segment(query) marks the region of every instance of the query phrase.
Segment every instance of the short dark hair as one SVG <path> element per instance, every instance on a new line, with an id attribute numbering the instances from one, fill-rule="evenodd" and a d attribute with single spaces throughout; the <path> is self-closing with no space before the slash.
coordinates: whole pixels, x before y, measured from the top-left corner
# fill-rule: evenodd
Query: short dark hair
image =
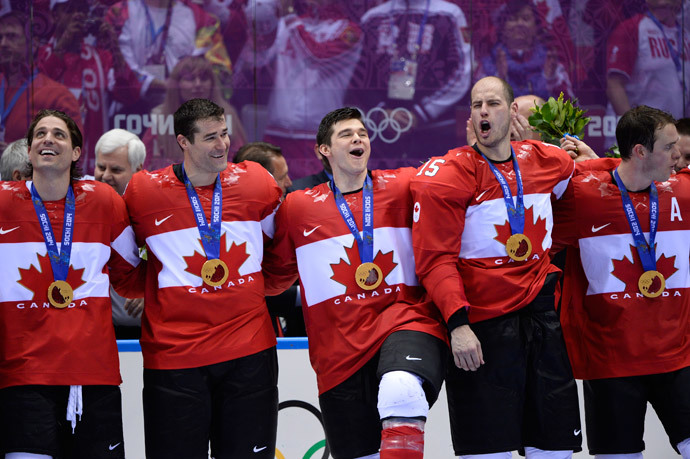
<path id="1" fill-rule="evenodd" d="M 325 115 L 319 126 L 316 139 L 317 145 L 321 145 L 324 144 L 330 146 L 335 124 L 341 121 L 352 119 L 356 119 L 362 121 L 363 126 L 362 116 L 361 112 L 356 108 L 352 107 L 343 107 L 332 111 Z"/>
<path id="2" fill-rule="evenodd" d="M 41 119 L 52 116 L 64 121 L 68 129 L 73 149 L 76 147 L 83 148 L 83 139 L 82 134 L 76 122 L 68 115 L 62 111 L 51 109 L 41 109 L 36 115 L 29 126 L 26 137 L 29 150 L 30 150 L 33 139 L 34 131 L 36 126 Z M 70 170 L 70 176 L 74 179 L 82 177 L 83 175 L 80 165 L 78 164 L 79 160 L 72 162 Z M 33 174 L 33 166 L 29 165 L 29 175 Z"/>
<path id="3" fill-rule="evenodd" d="M 675 120 L 672 115 L 664 111 L 643 105 L 634 108 L 626 112 L 620 119 L 616 128 L 616 138 L 618 145 L 621 158 L 626 160 L 631 158 L 633 147 L 638 144 L 643 145 L 647 150 L 652 151 L 656 137 L 656 131 L 664 127 L 669 124 L 675 124 Z"/>
<path id="4" fill-rule="evenodd" d="M 175 112 L 173 116 L 174 124 L 174 132 L 176 137 L 181 134 L 191 143 L 194 144 L 194 135 L 198 130 L 197 121 L 207 119 L 224 120 L 224 109 L 215 103 L 207 99 L 191 99 L 183 103 Z"/>
<path id="5" fill-rule="evenodd" d="M 281 147 L 265 142 L 251 142 L 244 145 L 238 150 L 233 159 L 233 163 L 238 163 L 244 161 L 250 161 L 257 162 L 272 174 L 274 173 L 273 166 L 273 159 L 277 157 L 283 157 Z"/>
<path id="6" fill-rule="evenodd" d="M 675 124 L 677 130 L 679 135 L 681 135 L 690 136 L 690 118 L 682 118 L 678 120 L 677 120 Z"/>

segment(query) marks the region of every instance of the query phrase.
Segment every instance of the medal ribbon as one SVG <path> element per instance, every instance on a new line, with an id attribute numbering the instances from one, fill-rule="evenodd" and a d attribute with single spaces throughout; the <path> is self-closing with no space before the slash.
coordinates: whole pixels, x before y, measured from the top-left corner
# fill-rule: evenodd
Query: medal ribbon
<path id="1" fill-rule="evenodd" d="M 64 212 L 63 231 L 60 250 L 58 248 L 47 212 L 40 196 L 32 183 L 31 187 L 32 201 L 40 224 L 50 261 L 55 281 L 66 281 L 69 268 L 71 254 L 75 207 L 75 199 L 72 187 L 70 186 L 66 195 Z"/>
<path id="2" fill-rule="evenodd" d="M 190 203 L 195 216 L 195 220 L 201 237 L 201 240 L 207 259 L 218 259 L 220 254 L 221 211 L 222 205 L 222 193 L 220 173 L 216 179 L 213 195 L 211 214 L 211 225 L 208 224 L 204 211 L 200 203 L 198 195 L 186 174 L 183 162 L 182 167 L 182 172 L 185 186 Z"/>
<path id="3" fill-rule="evenodd" d="M 523 196 L 523 188 L 521 174 L 515 153 L 511 145 L 511 156 L 516 177 L 517 189 L 517 193 L 516 202 L 514 203 L 509 184 L 503 175 L 483 153 L 477 148 L 475 143 L 473 147 L 484 159 L 497 179 L 502 189 L 509 222 L 511 230 L 511 234 L 519 234 L 524 233 L 525 219 L 525 212 Z"/>
<path id="4" fill-rule="evenodd" d="M 618 174 L 616 169 L 613 174 L 621 194 L 624 209 L 631 231 L 644 271 L 649 271 L 656 270 L 656 257 L 654 244 L 657 230 L 658 218 L 658 193 L 655 184 L 651 182 L 649 195 L 650 203 L 650 231 L 649 244 L 646 240 L 641 228 L 641 226 L 628 192 Z"/>
<path id="5" fill-rule="evenodd" d="M 6 123 L 7 117 L 16 104 L 19 98 L 36 77 L 39 70 L 35 70 L 33 74 L 25 81 L 15 93 L 6 108 L 5 105 L 5 92 L 6 80 L 3 78 L 0 84 L 0 128 L 4 128 Z"/>
<path id="6" fill-rule="evenodd" d="M 360 257 L 361 263 L 373 262 L 373 243 L 374 239 L 373 232 L 373 183 L 371 178 L 367 173 L 362 192 L 363 206 L 363 236 L 360 235 L 355 219 L 343 195 L 336 186 L 334 180 L 330 181 L 331 188 L 334 192 L 334 196 L 337 207 L 343 219 L 356 240 Z"/>

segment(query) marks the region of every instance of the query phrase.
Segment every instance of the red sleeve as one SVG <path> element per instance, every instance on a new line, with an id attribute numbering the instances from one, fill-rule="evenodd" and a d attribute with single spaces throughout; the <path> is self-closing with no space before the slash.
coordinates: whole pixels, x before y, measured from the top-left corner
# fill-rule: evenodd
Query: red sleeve
<path id="1" fill-rule="evenodd" d="M 556 254 L 561 250 L 568 246 L 577 245 L 577 230 L 576 211 L 573 181 L 571 180 L 565 192 L 559 200 L 555 200 L 552 204 L 554 215 L 554 223 L 552 235 L 552 244 L 551 253 Z"/>
<path id="2" fill-rule="evenodd" d="M 417 275 L 446 321 L 461 308 L 469 306 L 458 268 L 461 239 L 464 227 L 467 204 L 474 194 L 473 184 L 476 180 L 457 164 L 449 163 L 449 156 L 441 158 L 433 158 L 421 168 L 411 183 L 411 190 L 414 201 L 412 235 L 416 269 Z"/>
<path id="3" fill-rule="evenodd" d="M 295 247 L 289 233 L 290 226 L 289 219 L 289 210 L 293 201 L 292 196 L 288 196 L 276 213 L 275 220 L 275 225 L 276 229 L 272 242 L 267 245 L 263 261 L 263 270 L 266 295 L 277 295 L 288 289 L 298 278 L 297 262 L 296 258 Z"/>
<path id="4" fill-rule="evenodd" d="M 145 278 L 145 264 L 140 257 L 133 230 L 130 224 L 129 218 L 124 200 L 108 186 L 106 191 L 111 201 L 111 212 L 105 214 L 111 221 L 111 254 L 108 264 L 110 271 L 110 280 L 117 293 L 127 298 L 139 298 L 144 296 Z"/>
<path id="5" fill-rule="evenodd" d="M 639 27 L 641 16 L 636 16 L 620 24 L 612 33 L 607 43 L 607 75 L 613 72 L 625 74 L 628 78 L 632 75 L 637 58 L 638 51 Z"/>

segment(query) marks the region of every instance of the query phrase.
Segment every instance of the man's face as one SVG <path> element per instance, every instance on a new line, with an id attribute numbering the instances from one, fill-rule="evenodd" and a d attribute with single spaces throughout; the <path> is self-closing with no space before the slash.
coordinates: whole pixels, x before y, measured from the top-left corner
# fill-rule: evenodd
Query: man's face
<path id="1" fill-rule="evenodd" d="M 194 143 L 189 142 L 184 136 L 178 135 L 177 139 L 183 149 L 184 153 L 185 167 L 188 172 L 205 174 L 210 173 L 218 173 L 224 170 L 227 166 L 227 157 L 230 145 L 230 139 L 228 135 L 228 129 L 225 119 L 220 119 L 209 118 L 196 121 L 196 131 L 193 135 Z"/>
<path id="2" fill-rule="evenodd" d="M 680 135 L 680 138 L 676 145 L 680 153 L 680 156 L 676 164 L 675 168 L 677 172 L 683 169 L 688 167 L 690 164 L 690 136 L 686 135 Z"/>
<path id="3" fill-rule="evenodd" d="M 0 63 L 3 64 L 24 62 L 27 58 L 26 54 L 27 42 L 23 27 L 13 22 L 9 21 L 0 23 Z"/>
<path id="4" fill-rule="evenodd" d="M 338 171 L 351 176 L 355 176 L 360 174 L 367 169 L 367 165 L 371 150 L 370 145 L 370 140 L 366 129 L 360 120 L 356 119 L 350 119 L 337 122 L 333 126 L 333 133 L 331 136 L 331 145 L 322 144 L 318 147 L 321 154 L 328 158 L 329 162 L 334 173 Z"/>
<path id="5" fill-rule="evenodd" d="M 67 125 L 62 119 L 51 116 L 47 116 L 38 121 L 34 129 L 32 142 L 29 151 L 29 159 L 35 172 L 39 172 L 48 171 L 60 173 L 69 172 L 72 162 L 79 159 L 81 152 L 80 147 L 73 147 L 71 139 Z"/>
<path id="6" fill-rule="evenodd" d="M 505 92 L 500 81 L 494 78 L 485 78 L 476 83 L 471 93 L 471 121 L 477 137 L 477 142 L 481 145 L 490 148 L 496 147 L 509 136 L 511 117 L 518 112 L 516 103 L 509 105 L 506 100 Z"/>
<path id="7" fill-rule="evenodd" d="M 118 194 L 123 195 L 127 185 L 135 171 L 131 166 L 128 157 L 128 147 L 125 145 L 116 149 L 108 154 L 104 154 L 99 151 L 96 152 L 96 165 L 94 173 L 95 180 L 106 183 L 115 189 Z M 140 166 L 137 170 L 141 170 Z"/>
<path id="8" fill-rule="evenodd" d="M 677 145 L 679 138 L 677 131 L 674 124 L 668 124 L 655 131 L 655 140 L 651 154 L 645 156 L 643 163 L 643 171 L 645 175 L 655 181 L 660 182 L 666 181 L 673 172 L 680 155 Z"/>
<path id="9" fill-rule="evenodd" d="M 291 180 L 288 174 L 288 166 L 284 157 L 280 156 L 275 156 L 272 161 L 272 165 L 273 175 L 278 185 L 281 189 L 284 195 L 285 195 L 287 188 L 291 186 L 292 184 Z"/>

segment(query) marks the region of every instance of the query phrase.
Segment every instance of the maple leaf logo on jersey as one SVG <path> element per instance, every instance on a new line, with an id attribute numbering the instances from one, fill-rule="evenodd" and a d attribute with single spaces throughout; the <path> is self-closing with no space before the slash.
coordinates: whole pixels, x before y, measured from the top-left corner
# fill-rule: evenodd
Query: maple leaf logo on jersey
<path id="1" fill-rule="evenodd" d="M 222 250 L 226 245 L 226 233 L 223 233 L 220 238 L 220 246 L 221 248 L 220 259 L 225 262 L 228 268 L 228 273 L 230 278 L 235 278 L 240 277 L 239 273 L 239 269 L 249 257 L 246 248 L 246 241 L 238 245 L 233 242 L 230 248 L 224 254 Z M 201 277 L 201 270 L 203 265 L 207 260 L 206 254 L 195 251 L 193 255 L 183 257 L 187 266 L 184 270 L 196 276 Z M 198 239 L 200 244 L 202 239 Z"/>
<path id="2" fill-rule="evenodd" d="M 33 292 L 32 301 L 42 298 L 44 294 L 46 299 L 48 288 L 54 280 L 52 268 L 48 254 L 42 256 L 38 256 L 39 270 L 32 264 L 29 269 L 18 268 L 20 276 L 19 284 L 25 287 Z M 85 268 L 75 269 L 70 265 L 66 282 L 75 290 L 86 283 L 82 278 Z M 32 287 L 38 288 L 38 292 L 32 289 Z M 35 298 L 38 293 L 39 298 Z"/>
<path id="3" fill-rule="evenodd" d="M 613 259 L 613 269 L 611 274 L 626 284 L 624 292 L 635 293 L 639 291 L 638 283 L 639 279 L 643 272 L 642 264 L 636 246 L 631 244 L 630 246 L 633 258 L 631 262 L 625 255 L 621 260 Z M 675 266 L 675 260 L 676 256 L 668 257 L 662 254 L 656 261 L 656 271 L 660 272 L 666 280 L 678 270 Z M 652 283 L 646 289 L 651 293 L 656 293 L 661 286 L 661 280 L 656 276 L 652 279 Z"/>
<path id="4" fill-rule="evenodd" d="M 532 246 L 532 254 L 542 247 L 542 243 L 547 234 L 546 223 L 545 219 L 540 217 L 535 224 L 531 224 L 534 220 L 533 207 L 525 208 L 525 221 L 524 234 L 530 239 Z M 509 221 L 502 225 L 494 225 L 497 233 L 495 240 L 505 245 L 512 234 Z M 517 250 L 516 256 L 523 256 L 527 249 L 527 241 L 521 241 L 521 245 Z"/>
<path id="5" fill-rule="evenodd" d="M 345 248 L 346 254 L 346 258 L 341 258 L 338 263 L 330 264 L 333 273 L 331 279 L 347 287 L 352 285 L 355 278 L 357 268 L 359 265 L 360 260 L 358 248 L 353 240 L 353 246 Z M 383 278 L 383 283 L 385 283 L 385 277 L 398 265 L 393 260 L 393 250 L 384 254 L 380 250 L 375 256 L 373 261 L 381 270 Z M 356 290 L 361 290 L 358 286 Z"/>

